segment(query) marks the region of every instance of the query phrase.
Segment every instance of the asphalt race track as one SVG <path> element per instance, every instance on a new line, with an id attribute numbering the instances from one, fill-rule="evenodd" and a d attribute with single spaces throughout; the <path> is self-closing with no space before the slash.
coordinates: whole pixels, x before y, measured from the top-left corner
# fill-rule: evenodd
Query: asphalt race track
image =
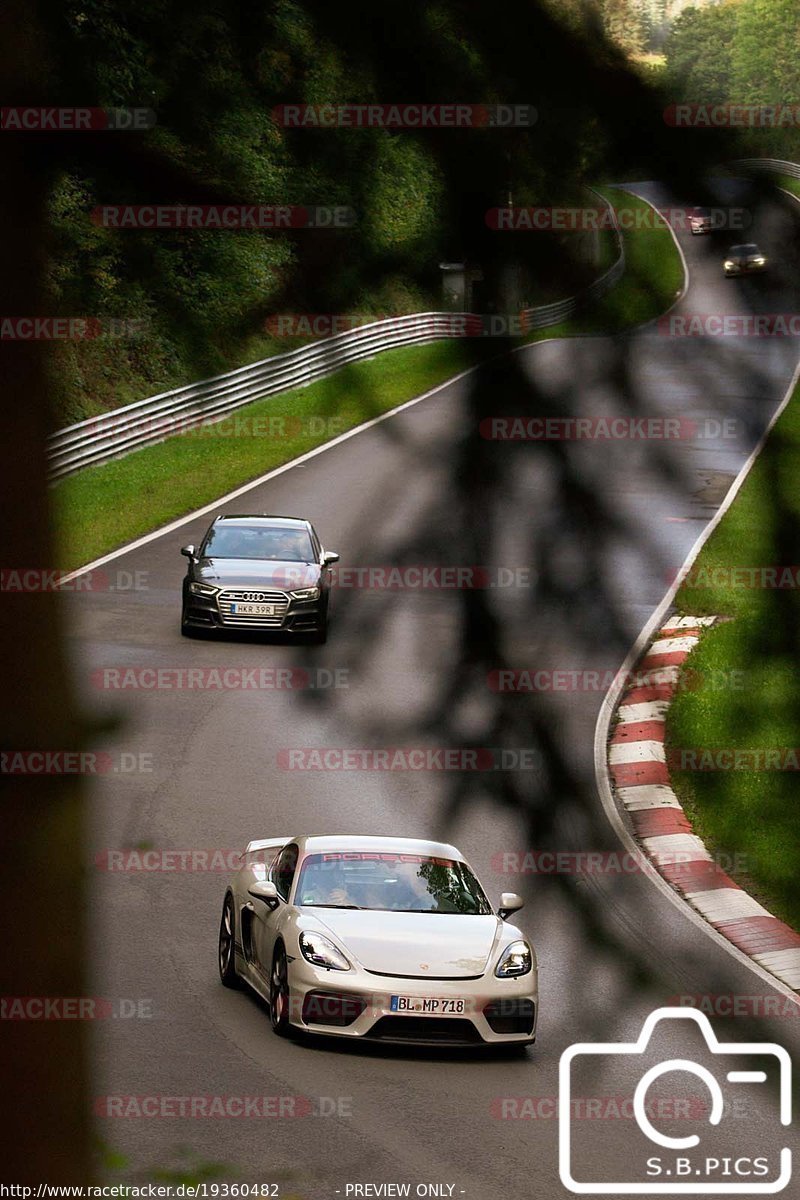
<path id="1" fill-rule="evenodd" d="M 143 572 L 141 590 L 78 592 L 68 598 L 76 685 L 90 713 L 119 715 L 123 725 L 105 748 L 145 768 L 111 772 L 94 783 L 89 872 L 95 995 L 136 1002 L 142 1015 L 97 1022 L 95 1049 L 99 1137 L 130 1161 L 125 1178 L 219 1164 L 218 1179 L 280 1183 L 279 1195 L 314 1198 L 354 1195 L 352 1184 L 438 1184 L 473 1200 L 539 1200 L 567 1195 L 558 1174 L 558 1062 L 563 1050 L 577 1041 L 632 1041 L 648 1013 L 682 994 L 782 999 L 782 993 L 720 946 L 650 881 L 635 873 L 515 872 L 525 850 L 621 851 L 603 813 L 594 783 L 593 740 L 606 674 L 616 671 L 785 394 L 799 356 L 793 338 L 670 337 L 656 323 L 623 337 L 548 342 L 516 353 L 258 486 L 219 509 L 309 516 L 344 567 L 393 563 L 483 565 L 498 586 L 476 590 L 339 588 L 327 646 L 294 646 L 259 640 L 186 640 L 179 635 L 181 545 L 198 541 L 211 516 L 204 514 L 105 565 L 107 574 Z M 537 1045 L 520 1055 L 287 1042 L 272 1036 L 265 1007 L 252 995 L 223 990 L 216 974 L 216 939 L 226 874 L 203 871 L 109 871 L 97 866 L 109 849 L 241 849 L 248 839 L 296 832 L 446 836 L 464 851 L 495 901 L 501 890 L 520 890 L 528 901 L 518 921 L 539 951 L 541 1006 Z M 719 241 L 680 235 L 691 283 L 674 313 L 800 312 L 789 209 L 759 212 L 753 232 L 776 266 L 764 279 L 724 280 Z M 529 393 L 552 414 L 669 417 L 701 423 L 679 439 L 520 443 L 488 440 L 476 432 L 486 415 L 513 415 Z M 442 771 L 289 770 L 279 752 L 288 748 L 412 746 L 500 747 L 513 767 L 465 777 Z M 345 686 L 282 690 L 109 689 L 98 686 L 98 668 L 266 667 L 332 671 Z M 275 1117 L 105 1117 L 102 1097 L 293 1097 Z M 772 1092 L 741 1083 L 741 1118 L 703 1136 L 717 1155 L 757 1152 L 775 1160 L 791 1133 L 778 1126 Z M 633 1120 L 583 1114 L 574 1124 L 582 1140 L 581 1169 L 618 1183 L 631 1178 Z M 583 1099 L 630 1094 L 636 1063 L 593 1068 L 575 1087 Z M 754 1035 L 800 1050 L 797 1020 L 717 1021 L 731 1041 Z M 540 672 L 535 695 L 493 691 L 488 675 L 498 669 Z M 691 1049 L 668 1033 L 671 1050 Z"/>

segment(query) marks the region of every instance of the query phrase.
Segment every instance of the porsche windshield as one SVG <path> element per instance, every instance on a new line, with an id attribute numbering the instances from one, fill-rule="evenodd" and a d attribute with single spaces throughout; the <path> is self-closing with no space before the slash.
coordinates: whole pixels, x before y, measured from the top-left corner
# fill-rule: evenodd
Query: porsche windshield
<path id="1" fill-rule="evenodd" d="M 479 915 L 489 915 L 492 909 L 476 878 L 463 862 L 414 854 L 358 852 L 312 853 L 303 861 L 294 902 L 299 905 L 393 911 Z"/>
<path id="2" fill-rule="evenodd" d="M 305 529 L 234 524 L 216 524 L 210 532 L 202 549 L 203 557 L 242 559 L 264 559 L 280 561 L 314 562 L 310 536 Z"/>

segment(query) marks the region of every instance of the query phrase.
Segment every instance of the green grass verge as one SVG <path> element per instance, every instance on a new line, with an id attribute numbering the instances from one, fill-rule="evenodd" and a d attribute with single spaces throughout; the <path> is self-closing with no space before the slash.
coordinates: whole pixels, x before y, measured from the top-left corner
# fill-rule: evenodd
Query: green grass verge
<path id="1" fill-rule="evenodd" d="M 778 186 L 790 192 L 795 196 L 800 198 L 800 179 L 789 176 L 781 175 L 777 175 L 773 177 L 773 182 Z"/>
<path id="2" fill-rule="evenodd" d="M 101 466 L 86 469 L 56 485 L 54 492 L 61 569 L 69 570 L 126 543 L 303 454 L 344 431 L 386 411 L 448 379 L 473 362 L 468 343 L 454 340 L 388 351 L 372 360 L 354 363 L 313 384 L 249 404 L 221 422 L 191 430 Z"/>
<path id="3" fill-rule="evenodd" d="M 621 189 L 600 188 L 601 193 L 616 210 L 624 209 L 633 232 L 623 232 L 626 261 L 626 272 L 620 281 L 585 319 L 585 327 L 600 332 L 620 331 L 655 318 L 671 306 L 683 284 L 684 276 L 682 262 L 670 230 L 666 226 L 654 227 L 653 210 L 646 202 Z M 641 219 L 642 227 L 636 228 Z"/>
<path id="4" fill-rule="evenodd" d="M 653 209 L 646 202 L 621 189 L 596 188 L 616 210 L 625 209 L 631 229 L 622 231 L 626 266 L 625 272 L 619 282 L 588 311 L 580 316 L 529 336 L 526 341 L 540 340 L 542 336 L 561 337 L 622 332 L 654 319 L 671 307 L 683 285 L 684 277 L 683 264 L 671 233 L 666 226 L 654 226 Z M 615 244 L 606 239 L 602 249 L 603 269 L 608 269 L 616 258 Z"/>
<path id="5" fill-rule="evenodd" d="M 763 568 L 792 567 L 795 585 L 800 577 L 800 390 L 798 386 L 736 500 L 704 548 L 675 602 L 682 613 L 696 615 L 713 613 L 734 618 L 708 632 L 688 662 L 696 688 L 679 691 L 667 718 L 667 743 L 672 750 L 723 749 L 763 752 L 800 747 L 800 588 L 763 586 Z M 752 770 L 752 756 L 737 769 L 674 771 L 673 784 L 699 835 L 715 850 L 741 862 L 742 869 L 730 872 L 771 911 L 800 931 L 800 811 L 800 773 L 782 769 Z"/>
<path id="6" fill-rule="evenodd" d="M 385 352 L 369 362 L 355 363 L 309 386 L 252 403 L 221 423 L 178 436 L 102 466 L 87 469 L 61 482 L 53 491 L 61 569 L 72 570 L 196 508 L 329 440 L 335 436 L 420 394 L 499 351 L 496 342 L 471 340 L 435 343 Z M 597 307 L 575 319 L 531 333 L 524 342 L 592 333 L 617 332 L 655 317 L 670 305 L 683 280 L 680 258 L 667 229 L 645 230 L 625 234 L 627 273 Z M 648 205 L 614 188 L 602 192 L 615 207 L 649 210 Z"/>

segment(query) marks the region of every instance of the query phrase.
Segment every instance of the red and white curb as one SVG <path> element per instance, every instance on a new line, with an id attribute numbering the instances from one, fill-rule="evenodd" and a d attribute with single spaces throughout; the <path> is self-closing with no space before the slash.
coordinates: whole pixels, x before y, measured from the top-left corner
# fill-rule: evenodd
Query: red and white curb
<path id="1" fill-rule="evenodd" d="M 635 677 L 621 695 L 608 748 L 608 767 L 618 801 L 627 811 L 635 835 L 661 876 L 725 938 L 791 989 L 800 990 L 800 935 L 773 915 L 734 882 L 714 861 L 702 841 L 694 832 L 671 786 L 665 751 L 665 724 L 667 711 L 676 688 L 680 667 L 699 641 L 702 628 L 715 624 L 717 617 L 672 617 L 661 628 L 636 668 Z"/>

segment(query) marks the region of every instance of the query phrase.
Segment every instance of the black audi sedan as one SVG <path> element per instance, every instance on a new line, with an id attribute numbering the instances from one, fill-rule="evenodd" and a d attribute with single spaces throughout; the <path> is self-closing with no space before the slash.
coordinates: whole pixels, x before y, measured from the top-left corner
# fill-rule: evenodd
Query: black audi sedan
<path id="1" fill-rule="evenodd" d="M 199 548 L 187 544 L 180 551 L 189 560 L 183 587 L 182 633 L 188 637 L 199 631 L 246 630 L 305 636 L 320 644 L 327 638 L 331 565 L 339 560 L 339 554 L 324 550 L 311 522 L 299 518 L 263 515 L 218 516 L 211 524 Z"/>

